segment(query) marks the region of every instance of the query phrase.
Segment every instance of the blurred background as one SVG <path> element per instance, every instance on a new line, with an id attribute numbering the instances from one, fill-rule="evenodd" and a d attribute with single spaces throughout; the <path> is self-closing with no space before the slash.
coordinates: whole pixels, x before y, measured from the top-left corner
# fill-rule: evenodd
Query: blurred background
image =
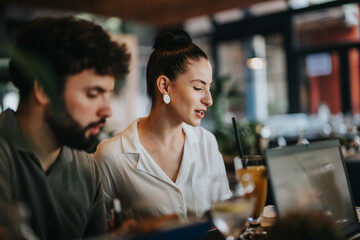
<path id="1" fill-rule="evenodd" d="M 16 110 L 19 98 L 17 91 L 9 82 L 8 65 L 15 39 L 20 30 L 32 19 L 39 16 L 66 16 L 71 15 L 92 21 L 100 25 L 110 33 L 115 40 L 127 43 L 132 56 L 131 71 L 126 79 L 117 81 L 116 91 L 112 99 L 113 115 L 102 132 L 101 139 L 110 137 L 120 132 L 137 117 L 146 116 L 150 107 L 146 94 L 145 71 L 147 59 L 150 53 L 153 38 L 160 28 L 169 27 L 182 28 L 188 32 L 196 43 L 210 56 L 214 71 L 214 82 L 212 91 L 214 103 L 201 124 L 214 133 L 219 143 L 220 150 L 226 158 L 232 159 L 237 152 L 231 118 L 236 117 L 245 154 L 261 153 L 266 148 L 314 141 L 330 138 L 340 138 L 346 157 L 355 156 L 359 151 L 360 139 L 358 131 L 360 124 L 360 28 L 359 12 L 360 8 L 358 0 L 221 0 L 91 0 L 0 0 L 0 112 L 8 108 Z"/>

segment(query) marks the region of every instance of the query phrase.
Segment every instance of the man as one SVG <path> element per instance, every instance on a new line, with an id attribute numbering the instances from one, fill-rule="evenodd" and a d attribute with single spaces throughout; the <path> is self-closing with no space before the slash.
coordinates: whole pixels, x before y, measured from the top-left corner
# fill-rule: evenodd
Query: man
<path id="1" fill-rule="evenodd" d="M 72 239 L 95 236 L 106 232 L 106 221 L 102 187 L 98 167 L 90 155 L 79 149 L 86 149 L 92 145 L 104 124 L 107 117 L 111 116 L 110 95 L 114 88 L 115 79 L 127 75 L 130 56 L 127 52 L 125 45 L 119 45 L 112 41 L 106 32 L 100 27 L 84 20 L 77 20 L 71 17 L 57 19 L 49 17 L 45 17 L 33 21 L 28 27 L 21 32 L 15 46 L 13 55 L 10 62 L 10 73 L 13 84 L 19 89 L 20 101 L 17 112 L 7 110 L 0 115 L 0 204 L 11 206 L 24 205 L 29 209 L 29 225 L 40 239 Z"/>

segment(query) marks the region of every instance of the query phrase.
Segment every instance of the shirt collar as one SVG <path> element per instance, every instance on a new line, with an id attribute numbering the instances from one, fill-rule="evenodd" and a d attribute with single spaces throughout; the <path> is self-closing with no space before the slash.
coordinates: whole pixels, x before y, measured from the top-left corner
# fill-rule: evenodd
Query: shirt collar
<path id="1" fill-rule="evenodd" d="M 138 131 L 137 126 L 138 122 L 142 120 L 142 118 L 139 118 L 132 123 L 124 132 L 122 137 L 126 139 L 122 141 L 123 154 L 128 154 L 139 153 L 137 156 L 137 169 L 153 176 L 171 184 L 172 185 L 176 185 L 166 175 L 155 162 L 150 161 L 148 154 L 145 149 L 141 146 L 138 135 Z M 186 136 L 185 141 L 184 151 L 181 165 L 179 171 L 178 177 L 176 181 L 176 184 L 183 182 L 191 168 L 194 161 L 197 159 L 198 155 L 196 150 L 197 146 L 196 143 L 199 142 L 199 136 L 193 131 L 193 127 L 188 125 L 184 123 L 183 128 Z"/>
<path id="2" fill-rule="evenodd" d="M 60 160 L 58 161 L 65 163 L 74 161 L 73 160 L 73 156 L 71 148 L 65 145 L 62 148 L 57 160 Z"/>

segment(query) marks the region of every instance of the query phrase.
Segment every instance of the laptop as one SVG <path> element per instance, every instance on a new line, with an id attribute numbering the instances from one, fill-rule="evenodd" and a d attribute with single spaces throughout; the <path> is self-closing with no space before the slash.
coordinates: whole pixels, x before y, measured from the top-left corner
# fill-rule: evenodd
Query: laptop
<path id="1" fill-rule="evenodd" d="M 283 216 L 287 212 L 296 210 L 305 211 L 315 211 L 329 215 L 335 220 L 336 226 L 345 237 L 351 239 L 358 239 L 358 233 L 360 233 L 359 223 L 354 203 L 340 144 L 338 140 L 326 140 L 304 145 L 298 145 L 266 150 L 264 156 L 266 165 L 268 170 L 270 187 L 274 200 L 276 210 L 279 216 Z"/>

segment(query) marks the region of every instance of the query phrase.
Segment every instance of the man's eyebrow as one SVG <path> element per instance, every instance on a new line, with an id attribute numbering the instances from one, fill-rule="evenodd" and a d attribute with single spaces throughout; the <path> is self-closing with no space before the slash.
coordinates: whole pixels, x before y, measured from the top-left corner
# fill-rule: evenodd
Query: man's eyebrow
<path id="1" fill-rule="evenodd" d="M 100 92 L 98 93 L 102 93 L 106 91 L 105 89 L 99 86 L 94 86 L 90 87 L 87 87 L 88 92 L 89 91 L 93 91 L 94 90 Z"/>

